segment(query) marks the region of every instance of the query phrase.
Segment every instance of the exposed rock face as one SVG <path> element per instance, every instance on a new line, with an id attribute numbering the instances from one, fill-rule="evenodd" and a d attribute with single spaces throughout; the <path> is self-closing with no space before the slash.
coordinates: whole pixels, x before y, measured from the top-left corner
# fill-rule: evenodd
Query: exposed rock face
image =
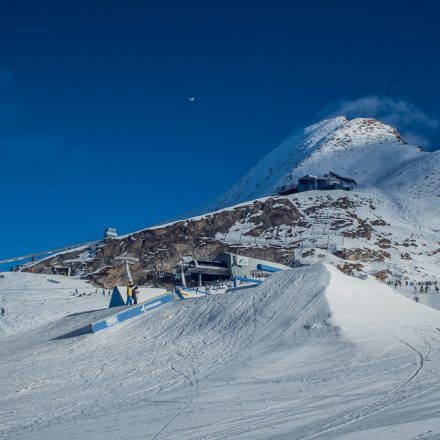
<path id="1" fill-rule="evenodd" d="M 49 273 L 53 265 L 69 265 L 72 269 L 73 275 L 82 275 L 103 286 L 110 287 L 125 279 L 125 270 L 122 262 L 115 261 L 114 257 L 124 255 L 138 258 L 140 262 L 130 266 L 134 281 L 141 284 L 173 284 L 173 270 L 181 257 L 187 255 L 192 255 L 198 258 L 211 258 L 221 252 L 228 251 L 238 252 L 243 255 L 277 261 L 285 261 L 290 252 L 281 246 L 260 245 L 250 246 L 242 245 L 240 240 L 234 243 L 228 243 L 228 234 L 237 224 L 241 229 L 243 225 L 249 226 L 247 236 L 257 237 L 282 225 L 296 225 L 302 216 L 298 209 L 290 200 L 283 198 L 270 198 L 263 201 L 257 200 L 250 204 L 221 211 L 203 217 L 180 221 L 171 224 L 144 230 L 124 238 L 108 239 L 103 243 L 91 248 L 60 254 L 36 264 L 32 267 L 32 271 Z M 164 272 L 163 277 L 158 278 L 160 270 Z"/>
<path id="2" fill-rule="evenodd" d="M 374 275 L 377 279 L 381 281 L 385 281 L 388 277 L 389 273 L 388 270 L 383 270 L 376 272 Z"/>
<path id="3" fill-rule="evenodd" d="M 353 248 L 351 249 L 344 249 L 334 252 L 334 255 L 345 260 L 350 261 L 384 261 L 385 258 L 390 258 L 391 256 L 388 252 L 381 250 L 377 251 L 370 249 L 365 249 Z"/>
<path id="4" fill-rule="evenodd" d="M 123 284 L 127 281 L 123 264 L 114 258 L 118 256 L 138 257 L 139 262 L 131 266 L 134 282 L 146 285 L 150 284 L 170 287 L 174 286 L 174 269 L 181 257 L 190 255 L 199 259 L 211 259 L 221 252 L 227 251 L 280 263 L 311 264 L 326 262 L 333 264 L 345 273 L 356 276 L 368 274 L 376 275 L 377 279 L 389 279 L 431 277 L 438 267 L 438 234 L 428 229 L 415 228 L 413 223 L 402 223 L 401 215 L 392 214 L 388 200 L 367 193 L 334 191 L 315 191 L 258 200 L 209 214 L 148 229 L 116 239 L 109 239 L 94 246 L 56 255 L 33 265 L 31 271 L 50 273 L 54 265 L 70 266 L 74 275 L 90 279 L 95 283 L 109 288 L 116 284 Z M 398 228 L 392 225 L 398 219 Z M 419 262 L 423 257 L 423 267 Z"/>
<path id="5" fill-rule="evenodd" d="M 365 266 L 359 263 L 351 263 L 345 262 L 342 264 L 336 265 L 339 270 L 347 275 L 351 276 L 355 276 L 360 273 L 361 273 Z"/>

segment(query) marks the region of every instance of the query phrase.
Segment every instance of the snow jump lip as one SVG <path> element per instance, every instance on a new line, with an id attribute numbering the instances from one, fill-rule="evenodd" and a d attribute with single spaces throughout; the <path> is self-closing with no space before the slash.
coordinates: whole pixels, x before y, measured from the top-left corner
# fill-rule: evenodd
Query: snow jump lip
<path id="1" fill-rule="evenodd" d="M 100 319 L 91 323 L 91 331 L 94 333 L 107 329 L 122 322 L 135 317 L 146 313 L 153 309 L 172 301 L 174 299 L 172 293 L 169 293 L 150 300 L 138 305 L 129 307 L 126 309 L 115 313 L 102 319 Z"/>

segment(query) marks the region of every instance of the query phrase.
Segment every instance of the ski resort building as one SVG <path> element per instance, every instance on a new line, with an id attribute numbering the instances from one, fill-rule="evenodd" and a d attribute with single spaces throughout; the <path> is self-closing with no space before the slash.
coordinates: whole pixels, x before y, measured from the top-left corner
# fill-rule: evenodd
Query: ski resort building
<path id="1" fill-rule="evenodd" d="M 352 190 L 357 186 L 357 182 L 353 179 L 341 176 L 331 171 L 323 176 L 306 175 L 302 177 L 298 180 L 297 189 L 298 192 L 301 192 L 313 190 L 344 190 L 348 191 Z"/>
<path id="2" fill-rule="evenodd" d="M 52 266 L 52 272 L 54 275 L 58 275 L 71 276 L 71 267 L 67 266 L 61 266 L 55 265 L 57 266 Z"/>
<path id="3" fill-rule="evenodd" d="M 254 278 L 263 276 L 265 271 L 260 267 L 269 267 L 282 270 L 287 268 L 287 266 L 255 258 L 248 257 L 226 252 L 218 254 L 213 260 L 200 260 L 189 257 L 185 257 L 175 269 L 175 277 L 178 282 L 192 286 L 201 286 L 207 283 L 211 283 L 227 281 L 237 277 L 242 278 Z"/>
<path id="4" fill-rule="evenodd" d="M 117 236 L 117 230 L 114 228 L 109 228 L 111 227 L 107 228 L 106 229 L 104 235 L 105 238 L 116 238 Z"/>

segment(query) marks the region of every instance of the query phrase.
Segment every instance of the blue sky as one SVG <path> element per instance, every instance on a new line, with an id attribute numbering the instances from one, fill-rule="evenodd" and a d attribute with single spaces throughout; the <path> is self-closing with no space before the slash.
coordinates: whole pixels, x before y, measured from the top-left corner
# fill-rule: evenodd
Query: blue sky
<path id="1" fill-rule="evenodd" d="M 440 75 L 438 7 L 435 1 L 358 2 L 354 1 L 125 1 L 25 2 L 20 0 L 3 4 L 0 16 L 0 180 L 1 184 L 0 259 L 92 238 L 110 225 L 125 233 L 178 216 L 224 191 L 277 144 L 296 129 L 323 117 L 344 112 L 351 116 L 378 116 L 396 124 L 400 130 L 429 149 L 440 147 L 438 132 L 440 89 L 437 82 Z"/>

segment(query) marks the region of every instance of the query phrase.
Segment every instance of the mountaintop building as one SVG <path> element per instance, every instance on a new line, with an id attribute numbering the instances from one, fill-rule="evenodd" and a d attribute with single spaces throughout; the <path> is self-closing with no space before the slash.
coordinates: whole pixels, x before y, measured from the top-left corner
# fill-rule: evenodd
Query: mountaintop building
<path id="1" fill-rule="evenodd" d="M 348 191 L 352 190 L 357 186 L 357 182 L 353 179 L 344 177 L 331 171 L 323 176 L 316 176 L 308 174 L 304 176 L 299 179 L 296 188 L 297 192 L 301 192 L 313 190 L 344 190 Z"/>

